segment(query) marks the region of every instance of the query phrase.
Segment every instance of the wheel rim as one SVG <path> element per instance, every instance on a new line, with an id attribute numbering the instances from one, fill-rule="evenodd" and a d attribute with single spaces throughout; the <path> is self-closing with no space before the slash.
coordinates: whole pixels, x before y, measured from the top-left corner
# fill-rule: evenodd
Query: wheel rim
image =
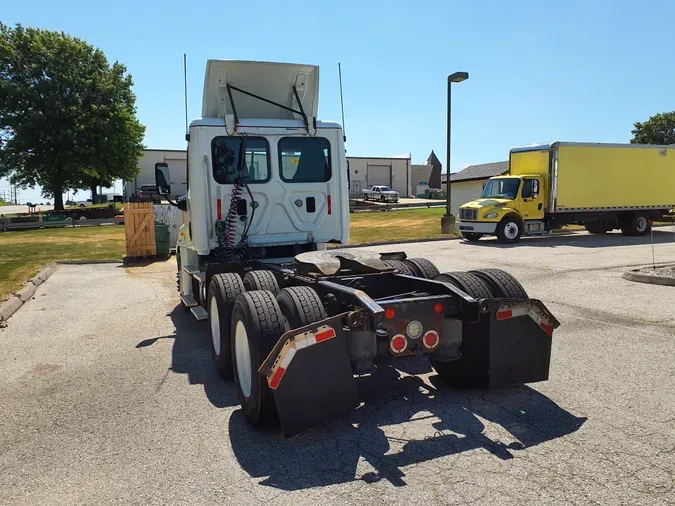
<path id="1" fill-rule="evenodd" d="M 213 345 L 214 350 L 216 355 L 220 356 L 221 341 L 220 330 L 219 315 L 217 301 L 215 296 L 211 299 L 209 311 L 209 315 L 211 330 L 211 334 Z"/>
<path id="2" fill-rule="evenodd" d="M 639 232 L 644 232 L 647 228 L 647 220 L 645 217 L 641 216 L 637 218 L 636 223 L 636 227 Z"/>
<path id="3" fill-rule="evenodd" d="M 244 396 L 248 398 L 251 392 L 251 385 L 252 375 L 250 351 L 246 329 L 242 321 L 238 320 L 235 329 L 235 354 L 239 384 L 241 390 Z"/>
<path id="4" fill-rule="evenodd" d="M 517 223 L 513 222 L 508 222 L 504 228 L 504 234 L 507 239 L 512 240 L 517 238 L 519 230 L 519 227 Z"/>

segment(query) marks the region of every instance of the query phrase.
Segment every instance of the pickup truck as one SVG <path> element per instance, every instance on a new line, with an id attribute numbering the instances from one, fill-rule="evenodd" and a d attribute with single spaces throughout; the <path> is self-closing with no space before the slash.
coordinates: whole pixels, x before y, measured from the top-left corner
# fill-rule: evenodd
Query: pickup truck
<path id="1" fill-rule="evenodd" d="M 400 194 L 396 191 L 392 190 L 390 186 L 376 185 L 372 186 L 370 190 L 363 190 L 364 200 L 378 200 L 382 202 L 398 202 Z"/>

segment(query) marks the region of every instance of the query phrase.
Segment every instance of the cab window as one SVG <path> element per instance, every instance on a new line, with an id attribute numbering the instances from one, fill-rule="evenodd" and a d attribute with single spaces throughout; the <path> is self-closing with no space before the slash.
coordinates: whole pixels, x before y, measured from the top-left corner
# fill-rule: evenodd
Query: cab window
<path id="1" fill-rule="evenodd" d="M 536 179 L 526 179 L 523 184 L 521 195 L 522 198 L 536 198 L 539 193 L 539 181 Z"/>
<path id="2" fill-rule="evenodd" d="M 326 182 L 331 179 L 330 146 L 328 139 L 316 137 L 287 137 L 279 140 L 278 144 L 281 179 L 286 182 L 295 183 Z"/>
<path id="3" fill-rule="evenodd" d="M 239 175 L 239 160 L 242 141 L 242 137 L 236 136 L 220 136 L 214 138 L 212 142 L 212 155 L 213 175 L 216 182 L 220 184 L 232 184 Z M 245 159 L 241 167 L 241 173 L 242 181 L 246 183 L 261 183 L 266 182 L 270 179 L 269 162 L 269 145 L 267 139 L 260 137 L 247 137 L 245 144 Z"/>

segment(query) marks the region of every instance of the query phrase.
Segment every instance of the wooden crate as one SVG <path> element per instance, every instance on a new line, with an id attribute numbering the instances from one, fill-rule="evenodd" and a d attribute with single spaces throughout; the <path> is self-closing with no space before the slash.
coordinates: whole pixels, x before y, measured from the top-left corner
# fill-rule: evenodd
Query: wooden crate
<path id="1" fill-rule="evenodd" d="M 124 206 L 124 215 L 126 242 L 126 253 L 127 257 L 141 257 L 156 256 L 156 251 L 154 217 L 154 210 L 152 202 L 142 202 L 140 203 L 126 203 Z"/>

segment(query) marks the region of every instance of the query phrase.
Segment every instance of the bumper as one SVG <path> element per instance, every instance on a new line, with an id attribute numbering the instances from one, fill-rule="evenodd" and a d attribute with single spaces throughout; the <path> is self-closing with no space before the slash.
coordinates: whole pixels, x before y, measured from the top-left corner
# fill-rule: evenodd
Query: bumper
<path id="1" fill-rule="evenodd" d="M 494 234 L 498 223 L 476 222 L 456 221 L 456 229 L 462 232 L 467 232 L 485 234 Z"/>

